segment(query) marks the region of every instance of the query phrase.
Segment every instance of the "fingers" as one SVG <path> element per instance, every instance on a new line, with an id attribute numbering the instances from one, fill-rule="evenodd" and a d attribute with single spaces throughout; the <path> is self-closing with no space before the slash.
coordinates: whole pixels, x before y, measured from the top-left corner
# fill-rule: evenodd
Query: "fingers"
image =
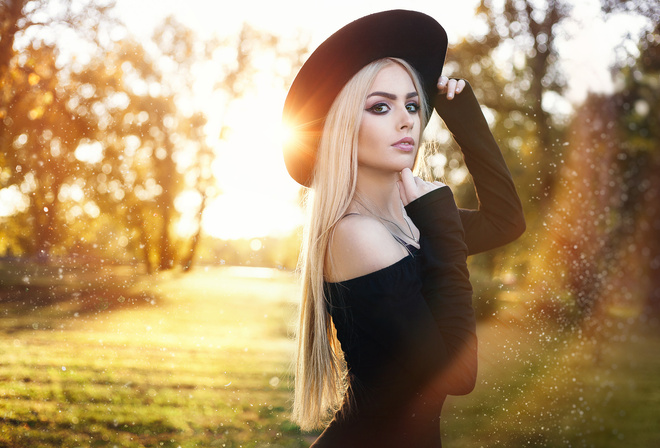
<path id="1" fill-rule="evenodd" d="M 447 98 L 451 100 L 454 96 L 456 91 L 457 80 L 455 79 L 450 79 L 447 84 Z"/>
<path id="2" fill-rule="evenodd" d="M 400 180 L 399 182 L 398 180 L 397 185 L 399 192 L 399 194 L 401 201 L 404 206 L 404 207 L 408 205 L 410 201 L 408 200 L 405 189 L 405 188 Z"/>
<path id="3" fill-rule="evenodd" d="M 446 94 L 449 100 L 453 99 L 455 95 L 459 94 L 465 87 L 466 83 L 463 79 L 450 79 L 445 76 L 441 76 L 438 81 L 437 86 L 440 94 Z"/>
<path id="4" fill-rule="evenodd" d="M 440 93 L 445 93 L 447 90 L 447 85 L 449 80 L 448 77 L 444 76 L 440 76 L 438 80 L 437 86 Z"/>
<path id="5" fill-rule="evenodd" d="M 448 99 L 451 99 L 456 95 L 460 94 L 463 89 L 464 89 L 465 85 L 465 81 L 462 79 L 452 79 L 449 81 L 450 85 L 448 89 L 449 90 L 447 95 Z"/>
<path id="6" fill-rule="evenodd" d="M 406 205 L 427 193 L 440 187 L 445 186 L 443 183 L 437 181 L 433 182 L 427 182 L 419 178 L 414 176 L 409 168 L 405 168 L 401 173 L 401 180 L 397 182 L 397 186 L 399 189 L 399 194 L 403 204 Z"/>
<path id="7" fill-rule="evenodd" d="M 401 173 L 400 191 L 400 195 L 403 203 L 406 205 L 416 198 L 414 196 L 416 189 L 416 185 L 415 178 L 409 168 L 405 168 Z"/>

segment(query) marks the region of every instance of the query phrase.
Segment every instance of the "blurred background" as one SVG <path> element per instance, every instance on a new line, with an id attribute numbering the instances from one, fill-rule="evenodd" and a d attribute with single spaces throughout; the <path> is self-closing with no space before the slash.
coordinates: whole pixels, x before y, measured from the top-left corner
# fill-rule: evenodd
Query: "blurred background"
<path id="1" fill-rule="evenodd" d="M 351 20 L 376 11 L 403 7 L 397 2 L 210 1 L 102 0 L 0 0 L 0 447 L 156 446 L 305 447 L 315 438 L 289 422 L 298 282 L 295 273 L 304 216 L 302 189 L 287 176 L 279 144 L 286 135 L 279 118 L 287 89 L 306 56 L 328 35 Z M 451 397 L 444 409 L 443 437 L 447 446 L 660 447 L 660 114 L 660 6 L 656 0 L 476 0 L 461 2 L 418 0 L 403 6 L 433 15 L 448 31 L 450 46 L 444 74 L 470 80 L 512 172 L 525 209 L 529 229 L 518 242 L 469 259 L 479 325 L 481 368 L 479 386 L 469 397 Z M 431 174 L 450 184 L 461 207 L 474 208 L 478 203 L 460 152 L 437 116 L 425 134 Z"/>

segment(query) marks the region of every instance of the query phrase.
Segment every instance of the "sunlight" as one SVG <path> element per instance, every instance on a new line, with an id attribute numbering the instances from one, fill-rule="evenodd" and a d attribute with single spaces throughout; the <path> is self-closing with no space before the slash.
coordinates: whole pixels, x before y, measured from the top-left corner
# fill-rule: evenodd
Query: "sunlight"
<path id="1" fill-rule="evenodd" d="M 28 209 L 30 203 L 28 197 L 22 193 L 17 185 L 12 185 L 6 188 L 0 189 L 0 218 L 12 216 L 17 213 L 24 212 Z"/>
<path id="2" fill-rule="evenodd" d="M 93 164 L 97 163 L 101 161 L 103 157 L 103 145 L 97 141 L 91 142 L 82 142 L 75 151 L 75 157 L 80 161 L 89 163 Z"/>
<path id="3" fill-rule="evenodd" d="M 275 129 L 276 134 L 274 138 L 278 143 L 280 147 L 284 147 L 288 141 L 294 138 L 295 133 L 292 127 L 288 124 L 284 122 L 280 122 L 279 126 Z"/>
<path id="4" fill-rule="evenodd" d="M 288 176 L 280 155 L 282 143 L 291 137 L 291 130 L 280 124 L 280 115 L 286 91 L 274 82 L 273 59 L 266 55 L 254 77 L 257 88 L 236 104 L 226 105 L 215 95 L 207 95 L 216 82 L 219 68 L 199 70 L 195 73 L 197 97 L 209 119 L 207 127 L 208 143 L 214 147 L 217 157 L 213 165 L 220 196 L 209 203 L 203 219 L 205 233 L 226 237 L 253 237 L 294 228 L 300 224 L 302 212 L 296 206 L 300 188 Z M 167 15 L 175 13 L 178 19 L 192 27 L 203 36 L 216 34 L 221 37 L 235 34 L 246 21 L 260 29 L 267 30 L 283 37 L 302 36 L 308 37 L 312 49 L 339 27 L 360 16 L 382 10 L 401 7 L 399 3 L 392 0 L 366 1 L 358 4 L 346 0 L 312 5 L 298 0 L 288 0 L 283 3 L 260 2 L 239 4 L 229 12 L 223 7 L 223 14 L 217 15 L 218 6 L 207 0 L 191 0 L 183 9 L 179 2 L 146 0 L 138 6 L 151 14 L 136 14 L 134 2 L 119 0 L 118 9 L 131 30 L 146 38 L 155 25 Z M 406 4 L 406 8 L 425 12 L 437 18 L 446 28 L 450 43 L 454 44 L 467 34 L 479 34 L 484 25 L 474 12 L 478 2 L 474 0 L 459 3 L 446 1 L 414 0 Z M 92 161 L 97 158 L 98 148 L 85 148 L 75 155 Z M 272 20 L 281 10 L 292 10 L 296 14 L 277 15 L 277 20 Z M 585 51 L 590 51 L 594 45 L 579 45 Z M 453 177 L 463 177 L 464 173 L 456 172 Z M 185 234 L 192 230 L 188 225 L 187 230 L 181 229 Z M 580 55 L 576 61 L 583 63 Z"/>
<path id="5" fill-rule="evenodd" d="M 282 143 L 289 133 L 281 123 L 280 113 L 284 99 L 284 92 L 265 87 L 233 103 L 224 123 L 231 129 L 222 140 L 214 143 L 216 158 L 212 167 L 221 194 L 210 202 L 204 213 L 202 224 L 206 234 L 223 239 L 250 238 L 289 233 L 301 225 L 303 212 L 297 204 L 300 186 L 288 176 L 281 152 Z"/>
<path id="6" fill-rule="evenodd" d="M 212 167 L 220 194 L 209 201 L 203 215 L 202 224 L 205 234 L 224 239 L 250 238 L 289 233 L 303 224 L 303 212 L 299 206 L 300 186 L 288 176 L 281 153 L 283 143 L 293 136 L 292 130 L 281 123 L 281 113 L 286 91 L 281 85 L 271 54 L 257 55 L 259 68 L 253 77 L 255 87 L 246 92 L 243 98 L 227 103 L 226 98 L 216 93 L 210 95 L 221 67 L 200 67 L 195 73 L 196 97 L 193 101 L 204 110 L 208 118 L 206 129 L 208 144 L 213 147 L 216 157 Z M 246 20 L 257 28 L 267 30 L 283 37 L 299 36 L 301 32 L 310 39 L 311 50 L 336 29 L 360 16 L 378 11 L 401 7 L 393 1 L 370 1 L 357 4 L 343 0 L 337 3 L 310 6 L 297 0 L 287 0 L 288 9 L 297 10 L 296 14 L 283 16 L 273 21 L 273 7 L 280 11 L 284 5 L 259 2 L 257 8 L 252 5 L 239 5 L 222 19 L 232 23 L 219 22 L 217 14 L 199 14 L 198 11 L 207 11 L 215 9 L 207 0 L 193 0 L 197 7 L 189 4 L 183 12 L 177 2 L 162 1 L 149 19 L 154 25 L 163 19 L 157 15 L 177 11 L 177 17 L 203 35 L 217 34 L 221 36 L 236 33 L 240 24 Z M 456 42 L 477 24 L 474 15 L 475 0 L 457 6 L 451 2 L 411 1 L 406 8 L 422 11 L 437 17 L 446 25 L 450 42 Z M 178 224 L 177 233 L 188 235 L 196 228 L 194 217 L 197 201 L 187 196 L 179 201 L 178 209 L 187 208 Z M 123 0 L 118 2 L 119 9 L 126 11 L 125 18 L 131 30 L 141 29 L 145 32 L 154 26 L 144 22 L 143 14 L 135 14 L 135 4 Z M 452 21 L 441 20 L 448 8 L 452 10 Z M 311 20 L 301 21 L 299 17 L 307 17 Z M 85 156 L 94 157 L 90 150 Z M 139 23 L 133 21 L 140 16 Z"/>
<path id="7" fill-rule="evenodd" d="M 204 213 L 202 224 L 205 232 L 214 237 L 224 239 L 231 239 L 250 238 L 288 234 L 301 224 L 303 219 L 303 212 L 294 202 L 284 202 L 273 194 L 264 191 L 241 194 L 231 194 L 221 195 L 208 206 Z"/>

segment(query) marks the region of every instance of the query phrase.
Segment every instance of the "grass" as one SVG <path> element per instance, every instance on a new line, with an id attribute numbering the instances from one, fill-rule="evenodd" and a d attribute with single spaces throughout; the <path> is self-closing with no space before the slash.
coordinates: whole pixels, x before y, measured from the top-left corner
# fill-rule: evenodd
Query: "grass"
<path id="1" fill-rule="evenodd" d="M 262 270 L 263 278 L 245 277 L 242 272 L 229 269 L 216 269 L 208 272 L 199 271 L 183 276 L 164 276 L 126 288 L 106 288 L 84 293 L 59 291 L 47 300 L 42 297 L 47 292 L 31 284 L 4 301 L 0 330 L 5 335 L 0 341 L 0 447 L 81 447 L 108 446 L 131 447 L 250 447 L 267 446 L 298 447 L 307 445 L 297 428 L 287 420 L 291 379 L 289 373 L 292 345 L 288 333 L 294 309 L 295 285 L 289 274 Z"/>
<path id="2" fill-rule="evenodd" d="M 466 397 L 450 397 L 443 414 L 445 439 L 449 447 L 592 447 L 596 448 L 621 447 L 650 448 L 660 446 L 660 359 L 660 333 L 656 325 L 609 315 L 599 318 L 590 331 L 577 328 L 563 333 L 555 326 L 534 322 L 510 322 L 494 319 L 480 327 L 480 381 L 474 392 Z"/>
<path id="3" fill-rule="evenodd" d="M 0 289 L 0 447 L 307 447 L 314 435 L 303 434 L 288 420 L 291 394 L 292 327 L 297 287 L 291 274 L 269 270 L 225 268 L 201 269 L 185 275 L 169 274 L 141 280 L 111 269 L 99 281 L 98 274 L 79 275 L 28 266 L 29 274 L 3 271 L 0 281 L 13 287 Z M 552 326 L 527 320 L 510 319 L 504 314 L 480 324 L 480 378 L 476 391 L 465 397 L 449 397 L 443 412 L 443 442 L 447 447 L 660 447 L 660 335 L 658 329 L 628 318 L 607 315 L 589 330 L 560 333 Z"/>

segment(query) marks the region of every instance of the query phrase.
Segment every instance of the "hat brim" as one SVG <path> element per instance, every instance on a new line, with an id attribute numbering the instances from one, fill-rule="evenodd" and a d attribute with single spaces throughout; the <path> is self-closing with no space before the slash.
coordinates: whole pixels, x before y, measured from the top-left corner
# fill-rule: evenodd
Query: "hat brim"
<path id="1" fill-rule="evenodd" d="M 376 60 L 389 57 L 400 58 L 409 63 L 419 74 L 427 98 L 432 99 L 437 92 L 437 81 L 442 71 L 447 49 L 447 35 L 442 26 L 432 17 L 420 12 L 403 10 L 393 10 L 368 15 L 348 24 L 329 37 L 311 54 L 298 73 L 288 92 L 283 111 L 283 122 L 292 130 L 292 137 L 284 145 L 283 150 L 286 167 L 292 178 L 305 187 L 310 185 L 316 157 L 316 152 L 326 116 L 333 102 L 345 84 L 364 66 Z"/>

